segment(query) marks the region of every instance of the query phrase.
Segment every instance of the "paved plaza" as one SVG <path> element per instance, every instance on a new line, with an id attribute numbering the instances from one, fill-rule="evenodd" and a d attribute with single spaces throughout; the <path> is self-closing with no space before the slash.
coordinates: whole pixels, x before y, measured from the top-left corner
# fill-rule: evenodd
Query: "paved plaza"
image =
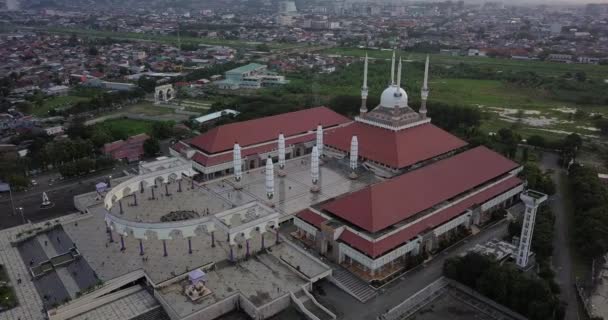
<path id="1" fill-rule="evenodd" d="M 310 172 L 310 164 L 308 160 L 296 159 L 286 162 L 285 177 L 276 176 L 277 169 L 275 168 L 274 190 L 275 194 L 272 200 L 267 199 L 265 185 L 265 172 L 263 168 L 243 173 L 241 184 L 243 190 L 234 190 L 234 178 L 230 177 L 205 184 L 202 188 L 220 197 L 222 201 L 226 201 L 234 206 L 239 206 L 256 200 L 265 203 L 272 203 L 275 209 L 285 217 L 307 208 L 312 205 L 346 193 L 354 192 L 380 180 L 369 172 L 362 171 L 358 179 L 354 180 L 349 178 L 350 171 L 345 161 L 339 160 L 329 161 L 320 166 L 319 180 L 320 192 L 313 194 L 310 190 L 313 185 Z"/>
<path id="2" fill-rule="evenodd" d="M 138 222 L 161 222 L 161 218 L 172 212 L 183 211 L 195 212 L 200 217 L 211 215 L 255 201 L 273 205 L 275 209 L 285 218 L 314 204 L 340 195 L 358 190 L 379 180 L 374 175 L 363 170 L 358 179 L 354 180 L 349 178 L 350 170 L 343 161 L 337 160 L 330 161 L 321 166 L 319 180 L 320 192 L 313 194 L 310 190 L 313 185 L 310 173 L 310 165 L 307 160 L 295 159 L 286 163 L 286 177 L 280 177 L 275 173 L 274 190 L 275 194 L 272 200 L 268 200 L 266 193 L 265 180 L 265 169 L 261 168 L 244 173 L 241 182 L 242 189 L 236 191 L 234 178 L 230 177 L 213 181 L 192 187 L 190 180 L 184 179 L 181 183 L 173 182 L 165 186 L 160 184 L 155 188 L 147 187 L 143 192 L 139 191 L 122 199 L 122 213 L 119 205 L 115 203 L 111 210 L 112 214 L 123 219 Z"/>

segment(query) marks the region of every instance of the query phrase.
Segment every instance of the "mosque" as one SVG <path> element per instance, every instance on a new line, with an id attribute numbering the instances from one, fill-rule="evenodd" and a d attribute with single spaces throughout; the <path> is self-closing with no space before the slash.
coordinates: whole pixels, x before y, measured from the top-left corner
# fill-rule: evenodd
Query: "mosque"
<path id="1" fill-rule="evenodd" d="M 350 178 L 356 180 L 362 173 L 371 174 L 378 179 L 357 190 L 349 190 L 328 199 L 323 199 L 296 213 L 293 221 L 298 230 L 293 235 L 315 249 L 320 254 L 340 264 L 367 281 L 382 281 L 399 272 L 414 258 L 427 256 L 458 235 L 472 232 L 487 222 L 498 209 L 509 207 L 517 201 L 526 184 L 517 177 L 522 166 L 483 146 L 474 147 L 457 137 L 435 126 L 427 115 L 429 60 L 427 56 L 419 112 L 414 111 L 408 104 L 408 94 L 401 86 L 402 60 L 397 65 L 393 52 L 389 85 L 382 93 L 379 105 L 369 111 L 367 105 L 368 89 L 367 85 L 368 57 L 365 58 L 360 113 L 353 121 L 323 107 L 316 108 L 218 127 L 191 140 L 177 143 L 172 150 L 174 155 L 191 158 L 195 169 L 209 179 L 235 174 L 238 181 L 243 170 L 250 170 L 260 166 L 277 163 L 282 167 L 287 159 L 310 157 L 312 186 L 311 192 L 319 192 L 315 184 L 319 177 L 318 163 L 346 162 L 351 171 Z"/>
<path id="2" fill-rule="evenodd" d="M 421 104 L 418 113 L 409 106 L 408 93 L 401 87 L 402 62 L 393 55 L 389 85 L 381 94 L 380 104 L 368 111 L 368 61 L 365 57 L 360 113 L 352 120 L 323 106 L 220 126 L 171 147 L 172 156 L 140 163 L 138 173 L 112 179 L 109 186 L 73 197 L 78 213 L 5 231 L 0 246 L 13 262 L 11 272 L 32 273 L 31 281 L 23 281 L 22 287 L 33 293 L 27 308 L 43 309 L 50 320 L 85 319 L 214 319 L 239 309 L 253 319 L 288 318 L 291 307 L 313 319 L 336 319 L 336 315 L 317 301 L 310 292 L 314 283 L 326 278 L 364 304 L 379 293 L 371 285 L 385 283 L 457 240 L 479 231 L 499 211 L 523 199 L 527 210 L 517 257 L 519 266 L 528 266 L 529 249 L 537 204 L 547 198 L 524 191 L 525 183 L 517 177 L 522 166 L 482 146 L 473 146 L 434 125 L 427 114 L 429 58 L 426 62 Z"/>

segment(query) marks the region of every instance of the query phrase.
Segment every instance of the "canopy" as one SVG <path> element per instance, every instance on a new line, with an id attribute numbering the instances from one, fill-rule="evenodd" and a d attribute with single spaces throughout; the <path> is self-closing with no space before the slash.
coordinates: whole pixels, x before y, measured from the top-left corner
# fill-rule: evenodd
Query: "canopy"
<path id="1" fill-rule="evenodd" d="M 100 182 L 96 184 L 96 188 L 97 192 L 105 192 L 108 186 L 107 184 L 103 182 Z"/>
<path id="2" fill-rule="evenodd" d="M 206 282 L 207 281 L 207 277 L 205 272 L 203 272 L 200 268 L 194 270 L 189 273 L 189 279 L 192 284 L 194 284 L 200 281 Z"/>

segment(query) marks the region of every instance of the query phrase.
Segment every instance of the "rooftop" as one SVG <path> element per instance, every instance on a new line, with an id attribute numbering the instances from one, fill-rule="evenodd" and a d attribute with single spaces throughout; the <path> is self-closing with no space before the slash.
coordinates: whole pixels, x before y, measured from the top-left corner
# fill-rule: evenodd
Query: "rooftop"
<path id="1" fill-rule="evenodd" d="M 467 145 L 466 142 L 447 132 L 431 124 L 426 124 L 397 131 L 393 131 L 357 122 L 346 126 L 329 131 L 325 135 L 325 144 L 343 151 L 349 151 L 352 136 L 357 136 L 359 144 L 359 155 L 367 159 L 382 163 L 394 168 L 403 168 L 438 156 Z"/>
<path id="2" fill-rule="evenodd" d="M 227 73 L 244 73 L 253 71 L 266 66 L 256 63 L 252 63 L 227 71 Z"/>
<path id="3" fill-rule="evenodd" d="M 321 208 L 357 226 L 370 232 L 377 232 L 391 226 L 420 212 L 430 208 L 502 175 L 518 167 L 518 164 L 484 147 L 477 147 L 447 159 L 434 163 L 422 168 L 338 198 L 322 205 Z"/>
<path id="4" fill-rule="evenodd" d="M 241 147 L 244 147 L 269 141 L 276 140 L 281 132 L 286 138 L 293 135 L 302 134 L 316 130 L 316 126 L 330 127 L 350 122 L 351 120 L 325 107 L 316 107 L 283 114 L 246 121 L 219 126 L 192 139 L 190 144 L 208 153 L 212 154 L 224 151 L 232 150 L 235 143 L 239 143 Z"/>

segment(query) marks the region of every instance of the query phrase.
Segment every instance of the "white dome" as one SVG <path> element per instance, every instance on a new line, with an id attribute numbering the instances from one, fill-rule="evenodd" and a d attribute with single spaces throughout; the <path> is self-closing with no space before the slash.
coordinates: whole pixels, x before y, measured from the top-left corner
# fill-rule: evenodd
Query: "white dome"
<path id="1" fill-rule="evenodd" d="M 399 88 L 393 84 L 383 91 L 381 98 L 380 105 L 387 108 L 394 108 L 396 105 L 400 108 L 404 108 L 408 106 L 408 97 L 406 92 L 403 88 Z"/>

